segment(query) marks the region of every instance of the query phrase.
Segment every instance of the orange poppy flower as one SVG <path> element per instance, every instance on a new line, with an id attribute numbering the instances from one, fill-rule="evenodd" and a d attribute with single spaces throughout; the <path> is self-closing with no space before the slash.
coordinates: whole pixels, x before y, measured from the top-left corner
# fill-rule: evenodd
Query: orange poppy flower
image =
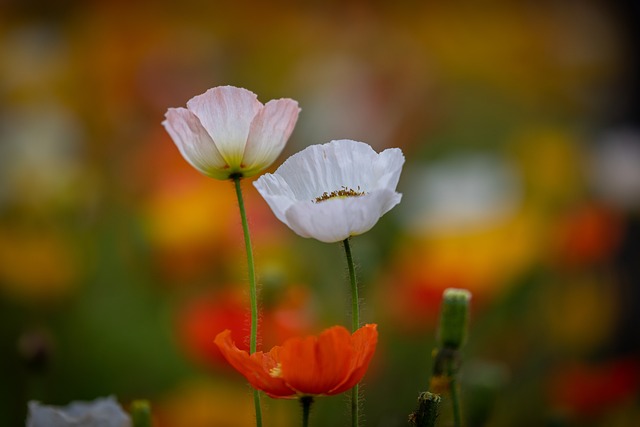
<path id="1" fill-rule="evenodd" d="M 245 377 L 253 387 L 263 391 L 273 398 L 294 398 L 311 395 L 333 395 L 341 393 L 355 386 L 365 374 L 376 347 L 378 334 L 376 324 L 368 324 L 351 334 L 343 326 L 334 326 L 322 332 L 318 337 L 312 336 L 301 338 L 297 337 L 286 340 L 282 346 L 276 346 L 267 353 L 259 352 L 249 355 L 246 351 L 238 349 L 231 337 L 231 331 L 227 330 L 217 335 L 215 342 L 229 363 Z"/>

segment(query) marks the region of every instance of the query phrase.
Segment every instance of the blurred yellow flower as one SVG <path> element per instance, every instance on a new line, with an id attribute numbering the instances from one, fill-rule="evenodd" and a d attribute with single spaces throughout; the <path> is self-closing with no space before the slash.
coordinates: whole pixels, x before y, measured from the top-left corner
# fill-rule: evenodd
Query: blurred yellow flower
<path id="1" fill-rule="evenodd" d="M 255 421 L 252 402 L 249 398 L 245 386 L 241 384 L 224 384 L 216 383 L 202 379 L 195 379 L 184 383 L 170 393 L 156 404 L 154 404 L 154 413 L 157 417 L 158 427 L 246 427 L 255 426 Z M 283 405 L 275 401 L 271 401 L 264 414 L 265 422 L 271 425 L 284 427 L 298 425 L 293 420 L 297 420 L 296 406 Z"/>
<path id="2" fill-rule="evenodd" d="M 65 296 L 75 287 L 79 273 L 79 265 L 69 244 L 62 236 L 53 231 L 23 231 L 16 229 L 8 230 L 0 230 L 0 289 L 7 294 L 20 299 L 48 300 Z"/>
<path id="3" fill-rule="evenodd" d="M 539 320 L 544 324 L 543 329 L 548 334 L 548 338 L 552 346 L 559 351 L 567 351 L 573 354 L 588 354 L 604 345 L 613 332 L 617 318 L 618 300 L 617 291 L 612 278 L 605 275 L 597 278 L 586 274 L 576 276 L 562 276 L 547 285 L 540 301 L 537 301 Z"/>
<path id="4" fill-rule="evenodd" d="M 451 230 L 418 237 L 406 242 L 403 249 L 397 252 L 394 263 L 380 291 L 379 298 L 384 301 L 383 305 L 396 324 L 411 329 L 422 329 L 434 326 L 442 293 L 448 287 L 465 288 L 472 292 L 479 308 L 487 301 L 506 291 L 506 287 L 513 283 L 513 279 L 539 261 L 542 247 L 542 225 L 537 217 L 526 213 L 519 213 L 500 222 L 473 229 Z"/>

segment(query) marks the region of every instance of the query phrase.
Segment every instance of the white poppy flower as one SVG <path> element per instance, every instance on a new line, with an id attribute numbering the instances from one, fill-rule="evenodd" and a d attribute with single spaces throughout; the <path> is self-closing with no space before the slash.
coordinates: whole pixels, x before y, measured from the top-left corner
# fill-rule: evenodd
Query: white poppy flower
<path id="1" fill-rule="evenodd" d="M 274 173 L 261 176 L 254 185 L 267 202 L 278 219 L 302 237 L 311 237 L 327 243 L 341 241 L 351 236 L 358 235 L 370 230 L 382 216 L 400 202 L 402 196 L 395 191 L 405 158 L 399 148 L 388 149 L 378 154 L 368 144 L 350 140 L 337 140 L 321 145 L 313 145 L 287 159 Z"/>
<path id="2" fill-rule="evenodd" d="M 131 427 L 132 423 L 129 415 L 124 411 L 114 397 L 110 396 L 105 398 L 99 398 L 91 402 L 73 402 L 67 406 L 63 407 L 44 405 L 35 401 L 30 401 L 28 405 L 28 414 L 26 427 Z"/>
<path id="3" fill-rule="evenodd" d="M 162 123 L 168 132 L 184 158 L 195 168 L 205 175 L 218 179 L 228 179 L 236 176 L 247 177 L 257 174 L 272 164 L 280 154 L 293 130 L 300 110 L 296 101 L 289 99 L 271 100 L 264 105 L 258 101 L 255 94 L 245 89 L 228 86 L 211 88 L 203 94 L 196 96 L 187 102 L 187 108 L 169 108 Z"/>

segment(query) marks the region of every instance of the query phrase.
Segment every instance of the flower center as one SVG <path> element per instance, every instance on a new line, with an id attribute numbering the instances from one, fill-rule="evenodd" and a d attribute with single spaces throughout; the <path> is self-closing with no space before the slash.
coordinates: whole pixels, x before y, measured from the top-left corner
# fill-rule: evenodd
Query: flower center
<path id="1" fill-rule="evenodd" d="M 269 375 L 274 378 L 281 378 L 282 376 L 282 371 L 281 364 L 279 363 L 277 363 L 277 365 L 269 370 Z"/>
<path id="2" fill-rule="evenodd" d="M 316 203 L 322 202 L 330 199 L 337 198 L 357 197 L 361 196 L 365 194 L 365 192 L 360 190 L 360 186 L 358 186 L 356 190 L 343 186 L 338 190 L 336 190 L 329 193 L 325 191 L 321 196 L 317 197 L 313 200 L 315 204 Z"/>

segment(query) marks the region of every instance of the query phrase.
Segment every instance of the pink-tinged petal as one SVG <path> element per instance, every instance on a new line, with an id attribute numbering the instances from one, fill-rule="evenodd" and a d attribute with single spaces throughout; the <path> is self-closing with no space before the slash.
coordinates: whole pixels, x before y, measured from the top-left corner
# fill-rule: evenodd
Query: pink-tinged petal
<path id="1" fill-rule="evenodd" d="M 165 116 L 165 120 L 162 123 L 176 145 L 182 155 L 191 165 L 202 173 L 208 176 L 219 179 L 225 179 L 228 177 L 224 171 L 227 165 L 210 136 L 202 125 L 199 119 L 191 112 L 184 108 L 169 108 Z"/>
<path id="2" fill-rule="evenodd" d="M 228 86 L 211 88 L 203 94 L 196 96 L 187 102 L 187 108 L 197 116 L 213 140 L 221 154 L 233 171 L 239 171 L 248 137 L 251 123 L 262 107 L 255 94 L 245 89 Z"/>
<path id="3" fill-rule="evenodd" d="M 297 121 L 300 110 L 296 101 L 289 99 L 270 100 L 258 113 L 252 121 L 244 154 L 243 162 L 245 169 L 245 176 L 251 176 L 263 170 L 272 164 L 282 151 L 294 128 Z"/>
<path id="4" fill-rule="evenodd" d="M 270 396 L 276 398 L 287 398 L 295 396 L 295 391 L 290 389 L 285 383 L 283 379 L 277 376 L 271 375 L 270 371 L 278 366 L 279 361 L 278 356 L 279 348 L 274 348 L 268 353 L 257 352 L 250 355 L 245 351 L 238 349 L 231 337 L 231 331 L 225 330 L 216 336 L 215 343 L 229 363 L 241 374 L 246 378 L 253 387 L 266 393 Z"/>
<path id="5" fill-rule="evenodd" d="M 330 395 L 341 393 L 350 389 L 360 382 L 366 373 L 371 360 L 375 352 L 378 338 L 377 325 L 373 324 L 368 324 L 355 331 L 351 338 L 352 358 L 350 367 L 351 371 L 345 381 L 337 387 L 329 392 Z"/>

